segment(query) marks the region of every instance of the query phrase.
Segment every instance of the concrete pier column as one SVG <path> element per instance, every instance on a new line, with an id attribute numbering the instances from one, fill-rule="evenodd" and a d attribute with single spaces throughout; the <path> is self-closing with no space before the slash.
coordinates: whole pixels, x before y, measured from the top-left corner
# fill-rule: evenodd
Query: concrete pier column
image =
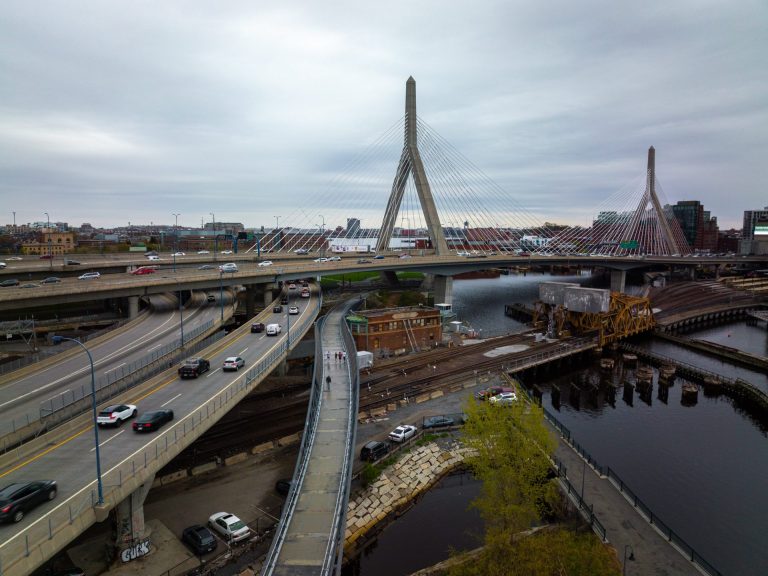
<path id="1" fill-rule="evenodd" d="M 696 266 L 692 266 L 688 268 L 688 272 L 689 280 L 694 281 L 696 280 Z"/>
<path id="2" fill-rule="evenodd" d="M 129 496 L 115 507 L 115 528 L 116 539 L 115 544 L 118 556 L 137 554 L 134 550 L 140 543 L 150 536 L 145 527 L 143 504 L 154 480 L 153 474 Z"/>
<path id="3" fill-rule="evenodd" d="M 246 286 L 245 300 L 246 308 L 246 314 L 249 319 L 256 315 L 256 301 L 264 301 L 263 285 L 259 284 L 250 284 Z"/>
<path id="4" fill-rule="evenodd" d="M 139 312 L 139 296 L 128 296 L 128 318 L 132 319 L 137 317 Z"/>
<path id="5" fill-rule="evenodd" d="M 626 276 L 626 271 L 622 270 L 611 270 L 611 291 L 616 292 L 624 292 L 625 288 Z"/>
<path id="6" fill-rule="evenodd" d="M 268 307 L 274 299 L 275 295 L 275 291 L 278 290 L 278 284 L 274 283 L 269 283 L 267 284 L 262 284 L 263 290 L 263 306 Z"/>
<path id="7" fill-rule="evenodd" d="M 452 276 L 435 275 L 434 280 L 434 300 L 435 304 L 441 304 L 443 303 L 452 304 L 452 296 L 453 280 Z"/>
<path id="8" fill-rule="evenodd" d="M 287 360 L 284 360 L 280 362 L 280 363 L 277 367 L 274 372 L 277 376 L 286 376 L 288 372 L 288 367 Z"/>

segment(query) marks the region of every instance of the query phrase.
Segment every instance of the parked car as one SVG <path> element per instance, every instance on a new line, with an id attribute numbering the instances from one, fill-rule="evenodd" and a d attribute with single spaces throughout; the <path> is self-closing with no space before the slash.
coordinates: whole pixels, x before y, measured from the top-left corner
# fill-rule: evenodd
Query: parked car
<path id="1" fill-rule="evenodd" d="M 220 534 L 230 542 L 238 542 L 250 537 L 250 528 L 236 516 L 225 512 L 219 512 L 210 516 L 208 524 L 211 528 Z"/>
<path id="2" fill-rule="evenodd" d="M 490 398 L 489 402 L 496 405 L 511 405 L 517 401 L 517 395 L 513 392 L 503 392 L 499 394 Z"/>
<path id="3" fill-rule="evenodd" d="M 378 441 L 371 441 L 366 443 L 361 450 L 360 455 L 361 460 L 366 461 L 375 461 L 380 459 L 389 452 L 389 445 L 384 442 Z"/>
<path id="4" fill-rule="evenodd" d="M 264 323 L 260 322 L 256 322 L 251 325 L 251 333 L 260 333 L 264 331 L 265 327 Z"/>
<path id="5" fill-rule="evenodd" d="M 219 270 L 222 272 L 227 273 L 234 273 L 238 271 L 238 269 L 237 264 L 233 263 L 226 263 L 219 266 Z"/>
<path id="6" fill-rule="evenodd" d="M 196 378 L 201 374 L 209 370 L 210 368 L 210 362 L 204 358 L 196 357 L 190 357 L 185 360 L 178 370 L 179 378 Z"/>
<path id="7" fill-rule="evenodd" d="M 292 479 L 280 479 L 276 482 L 275 486 L 275 490 L 280 494 L 284 496 L 288 495 L 290 491 L 292 483 Z"/>
<path id="8" fill-rule="evenodd" d="M 40 282 L 43 284 L 50 284 L 57 283 L 61 282 L 61 279 L 57 277 L 47 277 Z"/>
<path id="9" fill-rule="evenodd" d="M 99 272 L 86 272 L 78 277 L 79 280 L 82 280 L 97 279 L 101 276 Z"/>
<path id="10" fill-rule="evenodd" d="M 111 405 L 99 412 L 97 418 L 97 424 L 100 426 L 117 426 L 121 424 L 125 421 L 136 416 L 137 412 L 137 408 L 135 405 L 125 404 L 118 405 Z"/>
<path id="11" fill-rule="evenodd" d="M 293 315 L 298 315 L 300 312 L 299 308 L 296 306 L 290 306 L 288 310 L 288 314 Z"/>
<path id="12" fill-rule="evenodd" d="M 490 398 L 504 392 L 514 392 L 514 389 L 512 388 L 500 386 L 492 386 L 480 391 L 476 395 L 476 399 L 482 401 L 488 400 Z"/>
<path id="13" fill-rule="evenodd" d="M 218 542 L 213 534 L 207 527 L 200 525 L 194 525 L 184 529 L 182 533 L 182 541 L 188 545 L 193 550 L 196 555 L 201 556 L 216 549 Z"/>
<path id="14" fill-rule="evenodd" d="M 148 432 L 158 430 L 164 424 L 173 420 L 174 414 L 172 410 L 168 409 L 156 410 L 158 411 L 147 412 L 141 415 L 132 425 L 133 430 L 137 432 Z"/>
<path id="15" fill-rule="evenodd" d="M 441 416 L 433 416 L 425 418 L 422 425 L 423 429 L 427 429 L 453 426 L 455 422 L 453 418 L 445 416 L 439 415 Z"/>
<path id="16" fill-rule="evenodd" d="M 388 434 L 389 439 L 395 442 L 401 443 L 415 435 L 417 431 L 417 427 L 410 425 L 400 425 Z"/>
<path id="17" fill-rule="evenodd" d="M 21 482 L 13 483 L 6 486 L 0 491 L 0 521 L 6 522 L 10 521 L 15 522 L 21 521 L 26 513 L 38 505 L 47 501 L 53 500 L 57 494 L 56 482 L 52 480 L 39 480 L 41 481 Z"/>
<path id="18" fill-rule="evenodd" d="M 273 308 L 273 313 L 282 313 L 282 305 L 275 305 Z"/>
<path id="19" fill-rule="evenodd" d="M 17 279 L 8 279 L 1 282 L 0 283 L 0 287 L 9 287 L 18 286 L 19 284 L 19 280 Z"/>
<path id="20" fill-rule="evenodd" d="M 239 356 L 233 357 L 228 357 L 224 360 L 222 368 L 223 371 L 228 371 L 232 370 L 237 371 L 245 365 L 245 361 Z"/>
<path id="21" fill-rule="evenodd" d="M 273 264 L 272 261 L 264 260 L 266 261 L 263 261 L 258 263 L 258 267 L 265 267 L 270 266 Z"/>
<path id="22" fill-rule="evenodd" d="M 131 272 L 131 274 L 136 275 L 145 275 L 155 273 L 156 269 L 153 267 L 147 267 L 143 266 L 136 269 Z"/>

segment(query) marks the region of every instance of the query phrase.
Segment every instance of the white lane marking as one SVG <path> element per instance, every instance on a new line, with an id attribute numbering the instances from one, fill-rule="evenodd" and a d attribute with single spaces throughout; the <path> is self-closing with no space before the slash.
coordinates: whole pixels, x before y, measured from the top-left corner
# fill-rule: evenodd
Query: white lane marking
<path id="1" fill-rule="evenodd" d="M 239 354 L 239 356 L 240 356 L 244 355 L 247 350 L 248 350 L 248 347 L 246 347 L 246 348 L 242 350 Z"/>
<path id="2" fill-rule="evenodd" d="M 89 490 L 94 490 L 98 480 L 95 479 L 45 514 L 29 524 L 24 530 L 20 530 L 11 536 L 3 546 L 9 544 L 24 533 L 27 532 L 47 517 L 66 505 L 76 502 L 79 495 Z M 129 461 L 144 450 L 150 444 L 157 439 L 154 438 L 118 463 L 107 471 L 102 473 L 103 478 L 112 473 L 125 463 Z M 165 430 L 165 434 L 170 435 L 170 431 L 178 426 L 183 424 L 184 420 L 194 413 L 202 409 L 211 399 L 206 399 L 197 407 L 190 411 L 188 415 L 176 421 L 177 422 Z M 245 371 L 231 382 L 219 391 L 217 394 L 222 394 L 237 383 L 242 378 L 246 376 L 247 372 Z M 263 357 L 267 357 L 271 353 L 281 344 L 278 339 L 272 346 L 265 351 Z"/>
<path id="3" fill-rule="evenodd" d="M 206 377 L 206 378 L 209 377 L 217 372 L 221 370 L 221 368 L 217 368 L 214 370 L 209 372 L 209 373 Z"/>
<path id="4" fill-rule="evenodd" d="M 150 351 L 160 347 L 163 344 L 158 344 L 152 347 L 147 349 L 147 351 Z"/>
<path id="5" fill-rule="evenodd" d="M 104 374 L 106 374 L 119 368 L 123 366 L 127 365 L 127 363 L 122 363 L 104 372 Z"/>
<path id="6" fill-rule="evenodd" d="M 178 394 L 166 402 L 161 405 L 161 407 L 165 407 L 168 404 L 182 395 L 182 393 L 180 393 Z"/>
<path id="7" fill-rule="evenodd" d="M 104 446 L 107 443 L 111 441 L 126 431 L 122 430 L 98 445 L 100 447 Z M 95 447 L 90 449 L 91 452 L 95 451 Z"/>

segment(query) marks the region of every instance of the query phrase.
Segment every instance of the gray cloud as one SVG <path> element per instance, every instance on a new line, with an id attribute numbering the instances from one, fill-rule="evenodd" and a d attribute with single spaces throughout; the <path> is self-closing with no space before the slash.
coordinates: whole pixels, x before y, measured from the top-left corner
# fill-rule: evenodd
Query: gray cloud
<path id="1" fill-rule="evenodd" d="M 280 2 L 80 2 L 44 3 L 13 0 L 0 6 L 0 195 L 7 222 L 15 209 L 18 222 L 42 220 L 44 210 L 55 220 L 108 226 L 136 222 L 173 222 L 173 211 L 189 226 L 215 211 L 217 220 L 242 221 L 248 226 L 271 225 L 276 214 L 287 216 L 299 207 L 313 215 L 322 210 L 338 219 L 356 215 L 328 205 L 321 193 L 360 153 L 403 115 L 404 82 L 410 74 L 417 79 L 420 117 L 518 202 L 548 221 L 583 223 L 602 201 L 644 172 L 646 148 L 657 147 L 657 170 L 669 200 L 700 199 L 724 226 L 740 226 L 742 210 L 766 206 L 768 87 L 765 71 L 767 5 L 763 2 L 676 1 L 658 5 L 588 2 Z M 350 208 L 373 213 L 372 203 Z M 489 203 L 502 202 L 489 190 Z M 378 160 L 374 173 L 384 174 Z"/>

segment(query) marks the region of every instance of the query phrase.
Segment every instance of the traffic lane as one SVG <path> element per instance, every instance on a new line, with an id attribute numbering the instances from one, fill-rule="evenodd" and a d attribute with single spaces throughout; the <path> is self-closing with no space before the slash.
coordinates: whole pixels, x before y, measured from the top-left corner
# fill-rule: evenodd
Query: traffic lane
<path id="1" fill-rule="evenodd" d="M 0 481 L 7 483 L 29 479 L 55 479 L 59 485 L 59 498 L 37 509 L 18 524 L 0 527 L 0 539 L 10 542 L 19 531 L 45 520 L 48 514 L 72 508 L 78 510 L 89 503 L 91 491 L 96 491 L 95 468 L 95 440 L 92 427 L 87 427 L 59 445 L 50 449 L 43 457 L 36 457 L 0 475 Z M 141 414 L 146 398 L 153 397 L 152 402 L 163 399 L 162 393 L 173 402 L 169 407 L 180 414 L 158 432 L 145 434 L 127 433 L 128 423 L 122 425 L 127 429 L 99 430 L 99 436 L 102 476 L 105 480 L 105 488 L 119 479 L 112 477 L 119 467 L 142 453 L 158 438 L 165 434 L 170 437 L 178 427 L 185 427 L 184 419 L 198 411 L 213 396 L 231 387 L 248 374 L 246 370 L 238 373 L 220 373 L 202 386 L 187 386 L 187 381 L 171 377 L 136 402 Z M 269 339 L 263 346 L 261 357 L 279 346 L 283 339 Z M 231 356 L 231 346 L 251 333 L 245 332 L 215 356 L 223 358 L 228 352 Z M 93 462 L 92 476 L 87 472 L 89 459 Z"/>
<path id="2" fill-rule="evenodd" d="M 61 401 L 60 396 L 67 393 L 72 393 L 73 397 L 80 397 L 82 390 L 90 390 L 90 365 L 86 354 L 80 353 L 64 359 L 59 363 L 9 383 L 0 390 L 0 413 L 6 421 L 25 419 L 26 415 L 39 413 L 41 404 L 47 400 Z M 154 320 L 160 324 L 153 327 L 146 333 L 142 331 L 148 326 L 142 323 L 132 329 L 96 346 L 88 348 L 94 358 L 94 368 L 97 381 L 108 376 L 112 372 L 143 358 L 156 349 L 169 344 L 178 339 L 179 317 L 175 311 L 168 316 L 160 315 Z M 192 330 L 215 317 L 215 313 L 197 310 L 191 313 L 188 319 L 188 329 Z"/>

